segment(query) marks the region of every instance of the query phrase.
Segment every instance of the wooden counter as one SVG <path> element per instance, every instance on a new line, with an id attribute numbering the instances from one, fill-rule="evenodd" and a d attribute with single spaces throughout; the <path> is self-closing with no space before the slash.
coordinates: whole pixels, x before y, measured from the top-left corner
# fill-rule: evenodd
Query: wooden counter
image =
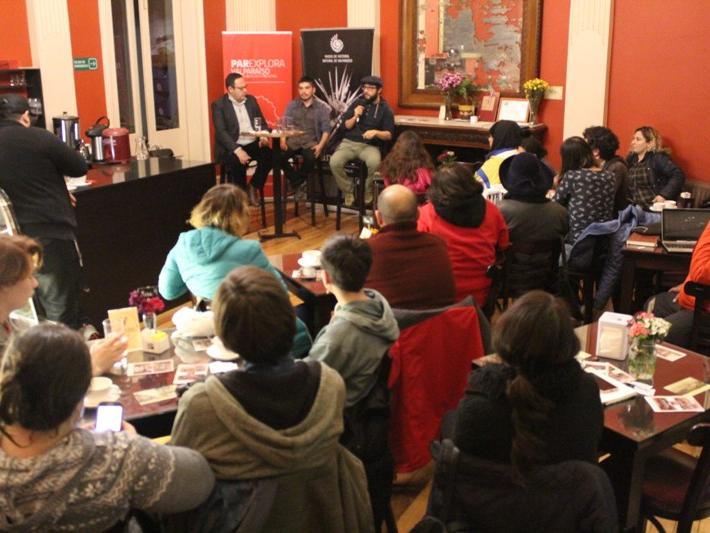
<path id="1" fill-rule="evenodd" d="M 106 318 L 107 309 L 127 306 L 130 291 L 141 286 L 157 284 L 158 276 L 168 252 L 176 242 L 178 234 L 189 229 L 187 222 L 191 209 L 215 182 L 214 164 L 175 159 L 151 158 L 144 161 L 133 161 L 124 165 L 102 165 L 90 170 L 87 176 L 92 185 L 73 191 L 77 199 L 78 240 L 84 263 L 84 285 L 86 289 L 82 296 L 82 311 L 99 330 L 102 319 Z"/>
<path id="2" fill-rule="evenodd" d="M 470 148 L 489 151 L 488 131 L 494 122 L 479 122 L 472 124 L 469 120 L 455 119 L 446 121 L 440 120 L 436 117 L 407 115 L 395 115 L 395 124 L 398 133 L 407 129 L 416 132 L 427 145 L 433 145 Z M 547 128 L 546 124 L 535 124 L 531 125 L 521 125 L 524 135 L 531 133 L 542 141 Z"/>

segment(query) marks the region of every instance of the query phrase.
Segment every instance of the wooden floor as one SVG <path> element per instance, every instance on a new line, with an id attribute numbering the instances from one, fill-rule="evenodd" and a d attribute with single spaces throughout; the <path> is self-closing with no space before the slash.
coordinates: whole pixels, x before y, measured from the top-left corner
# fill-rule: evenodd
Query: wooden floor
<path id="1" fill-rule="evenodd" d="M 310 208 L 301 202 L 299 216 L 294 216 L 293 203 L 289 202 L 287 209 L 287 219 L 284 225 L 284 231 L 299 233 L 300 238 L 283 238 L 261 242 L 266 255 L 271 255 L 300 252 L 306 250 L 319 248 L 328 237 L 335 233 L 335 211 L 331 212 L 328 218 L 324 216 L 322 206 L 318 205 L 316 213 L 316 226 L 311 226 Z M 408 532 L 425 515 L 433 470 L 431 465 L 418 472 L 404 484 L 393 486 L 392 507 L 400 532 Z M 260 231 L 273 232 L 273 225 L 264 230 L 261 226 L 259 208 L 252 208 L 250 231 L 244 238 L 257 239 Z M 343 211 L 341 229 L 341 233 L 354 234 L 358 233 L 358 221 L 356 213 Z M 693 533 L 710 533 L 710 518 L 694 524 Z M 271 204 L 267 202 L 267 222 L 273 223 L 273 209 Z M 675 531 L 675 523 L 661 520 L 667 532 Z M 161 322 L 169 320 L 170 311 L 161 315 Z M 651 533 L 657 530 L 649 523 L 646 532 Z"/>

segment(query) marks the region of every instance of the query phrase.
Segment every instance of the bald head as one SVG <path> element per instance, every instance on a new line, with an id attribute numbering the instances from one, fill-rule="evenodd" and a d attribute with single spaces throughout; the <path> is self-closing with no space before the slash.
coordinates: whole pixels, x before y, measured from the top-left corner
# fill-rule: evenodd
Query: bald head
<path id="1" fill-rule="evenodd" d="M 401 222 L 415 222 L 418 216 L 417 201 L 415 194 L 405 186 L 398 184 L 394 184 L 384 189 L 378 198 L 378 210 L 382 220 L 381 225 L 391 224 Z"/>

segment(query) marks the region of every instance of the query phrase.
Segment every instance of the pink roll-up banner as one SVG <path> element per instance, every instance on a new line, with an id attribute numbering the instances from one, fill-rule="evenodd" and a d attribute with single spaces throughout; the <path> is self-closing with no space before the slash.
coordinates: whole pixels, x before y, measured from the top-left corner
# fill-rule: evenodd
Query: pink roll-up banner
<path id="1" fill-rule="evenodd" d="M 223 69 L 224 77 L 233 72 L 242 74 L 248 85 L 248 93 L 256 98 L 265 117 L 271 127 L 281 117 L 287 104 L 292 98 L 292 31 L 280 31 L 278 32 L 222 32 L 223 58 Z"/>

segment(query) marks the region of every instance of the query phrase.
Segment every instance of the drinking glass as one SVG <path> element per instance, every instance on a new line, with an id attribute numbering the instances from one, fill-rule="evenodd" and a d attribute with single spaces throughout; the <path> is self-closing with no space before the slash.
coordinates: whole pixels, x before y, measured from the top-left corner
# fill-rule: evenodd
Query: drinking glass
<path id="1" fill-rule="evenodd" d="M 28 99 L 28 103 L 30 110 L 30 114 L 34 116 L 38 116 L 42 114 L 42 104 L 39 98 L 34 97 Z"/>
<path id="2" fill-rule="evenodd" d="M 125 324 L 122 323 L 120 327 L 114 328 L 112 324 L 110 319 L 104 319 L 102 322 L 102 326 L 105 340 L 109 336 L 114 333 L 123 334 L 125 330 Z M 116 365 L 120 368 L 122 373 L 125 373 L 127 366 L 127 356 L 124 356 Z"/>

